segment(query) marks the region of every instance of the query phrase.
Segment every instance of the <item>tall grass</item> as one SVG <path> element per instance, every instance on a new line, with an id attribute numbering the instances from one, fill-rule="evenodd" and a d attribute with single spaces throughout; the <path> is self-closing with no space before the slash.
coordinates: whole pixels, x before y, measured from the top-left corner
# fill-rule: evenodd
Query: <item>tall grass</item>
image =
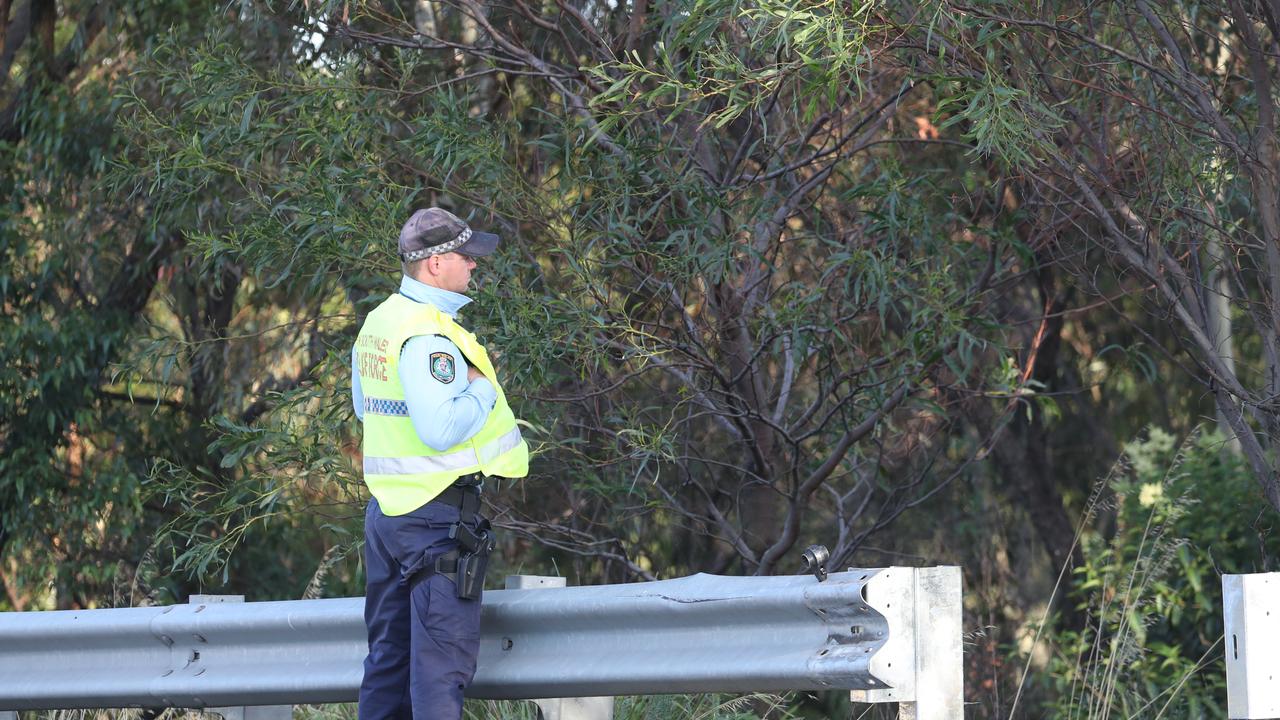
<path id="1" fill-rule="evenodd" d="M 765 693 L 753 693 L 739 696 L 713 694 L 679 695 L 627 696 L 617 698 L 614 703 L 614 720 L 777 720 L 794 720 L 797 716 L 788 708 L 790 696 Z M 20 720 L 220 720 L 221 716 L 194 710 L 169 709 L 156 714 L 136 709 L 98 710 L 66 710 L 20 713 Z M 464 706 L 463 720 L 540 720 L 538 708 L 532 701 L 467 700 Z M 294 720 L 357 720 L 357 706 L 353 703 L 295 706 L 293 713 Z"/>
<path id="2" fill-rule="evenodd" d="M 1224 491 L 1226 485 L 1207 482 L 1222 473 L 1221 439 L 1194 433 L 1175 446 L 1172 436 L 1153 429 L 1148 439 L 1126 445 L 1126 452 L 1090 496 L 1075 537 L 1086 561 L 1076 569 L 1073 595 L 1058 599 L 1066 567 L 1049 602 L 1073 602 L 1086 620 L 1082 628 L 1056 629 L 1049 609 L 1037 624 L 1009 716 L 1091 720 L 1225 717 L 1221 644 L 1221 601 L 1211 589 L 1219 586 L 1208 545 L 1216 538 L 1242 529 L 1229 527 L 1230 514 L 1216 505 L 1233 494 Z M 1034 675 L 1030 672 L 1037 647 L 1049 649 L 1049 661 Z M 1018 715 L 1019 703 L 1030 693 L 1038 712 L 1023 705 L 1024 715 Z"/>

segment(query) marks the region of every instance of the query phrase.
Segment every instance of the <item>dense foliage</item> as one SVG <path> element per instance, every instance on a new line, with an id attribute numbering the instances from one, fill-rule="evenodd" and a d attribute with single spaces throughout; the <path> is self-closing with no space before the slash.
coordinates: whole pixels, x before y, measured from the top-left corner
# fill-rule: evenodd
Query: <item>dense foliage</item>
<path id="1" fill-rule="evenodd" d="M 1218 575 L 1260 572 L 1259 553 L 1275 554 L 1277 540 L 1271 533 L 1271 523 L 1257 509 L 1261 496 L 1239 457 L 1223 453 L 1223 436 L 1193 434 L 1180 442 L 1168 433 L 1154 428 L 1145 439 L 1125 444 L 1125 454 L 1096 490 L 1090 511 L 1106 518 L 1109 532 L 1083 535 L 1084 557 L 1072 595 L 1089 619 L 1083 627 L 1051 632 L 1039 650 L 1050 655 L 1046 672 L 1033 677 L 1033 684 L 1045 687 L 1055 717 L 1227 717 L 1222 702 L 1226 692 L 1221 584 Z M 1212 499 L 1201 492 L 1206 485 L 1214 488 Z"/>
<path id="2" fill-rule="evenodd" d="M 1216 573 L 1269 568 L 1279 493 L 1274 466 L 1280 429 L 1280 216 L 1275 121 L 1276 17 L 1253 3 L 846 3 L 781 0 L 640 0 L 617 4 L 499 0 L 199 4 L 146 1 L 0 3 L 0 582 L 5 610 L 166 602 L 200 589 L 267 598 L 360 593 L 360 429 L 350 407 L 348 353 L 360 321 L 397 283 L 393 241 L 412 208 L 441 204 L 504 237 L 503 251 L 486 264 L 463 322 L 499 352 L 500 374 L 536 451 L 530 479 L 489 488 L 504 570 L 565 574 L 575 583 L 652 579 L 702 571 L 761 575 L 796 571 L 798 547 L 824 542 L 837 565 L 962 564 L 974 637 L 968 686 L 982 713 L 1221 715 Z"/>

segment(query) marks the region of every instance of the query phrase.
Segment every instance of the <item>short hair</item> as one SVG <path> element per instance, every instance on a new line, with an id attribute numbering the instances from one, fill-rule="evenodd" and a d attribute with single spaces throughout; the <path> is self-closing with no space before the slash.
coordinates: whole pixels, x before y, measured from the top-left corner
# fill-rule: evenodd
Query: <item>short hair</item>
<path id="1" fill-rule="evenodd" d="M 402 271 L 404 275 L 416 279 L 415 271 L 417 267 L 426 261 L 430 256 L 407 262 L 402 261 Z"/>

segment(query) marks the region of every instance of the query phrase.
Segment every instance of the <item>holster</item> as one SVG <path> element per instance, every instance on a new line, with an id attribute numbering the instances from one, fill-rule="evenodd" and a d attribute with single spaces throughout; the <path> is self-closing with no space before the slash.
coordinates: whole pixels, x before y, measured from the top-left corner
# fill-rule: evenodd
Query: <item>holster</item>
<path id="1" fill-rule="evenodd" d="M 457 597 L 468 600 L 479 600 L 482 594 L 488 560 L 495 544 L 492 533 L 486 526 L 477 536 L 478 543 L 473 551 L 460 551 L 455 579 L 455 585 Z"/>
<path id="2" fill-rule="evenodd" d="M 457 542 L 457 551 L 456 571 L 453 575 L 457 597 L 469 600 L 479 600 L 482 594 L 488 559 L 495 545 L 490 525 L 486 519 L 480 518 L 479 526 L 475 532 L 460 520 L 449 528 L 449 537 Z"/>
<path id="3" fill-rule="evenodd" d="M 478 486 L 468 481 L 479 476 L 467 476 L 444 491 L 432 502 L 442 502 L 460 507 L 460 520 L 450 525 L 448 537 L 456 542 L 457 547 L 437 557 L 422 573 L 434 573 L 444 575 L 454 581 L 457 598 L 477 601 L 481 598 L 489 556 L 496 545 L 489 521 L 477 514 L 480 504 Z M 467 523 L 478 521 L 477 530 L 472 530 Z"/>

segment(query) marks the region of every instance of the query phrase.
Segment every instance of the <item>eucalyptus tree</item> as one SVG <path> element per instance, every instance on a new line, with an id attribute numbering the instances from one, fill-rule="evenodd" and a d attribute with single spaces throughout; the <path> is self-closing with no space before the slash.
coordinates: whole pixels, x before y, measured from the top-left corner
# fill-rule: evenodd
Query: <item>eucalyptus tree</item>
<path id="1" fill-rule="evenodd" d="M 162 223 L 148 223 L 146 203 L 115 195 L 99 183 L 122 141 L 113 129 L 113 88 L 152 36 L 164 28 L 178 35 L 190 31 L 193 18 L 205 19 L 206 11 L 187 3 L 57 3 L 38 0 L 0 1 L 0 318 L 0 488 L 0 582 L 8 605 L 17 609 L 44 602 L 50 586 L 62 606 L 95 602 L 110 596 L 116 562 L 136 563 L 141 550 L 137 480 L 146 471 L 140 462 L 115 451 L 122 445 L 145 444 L 138 419 L 145 414 L 111 383 L 111 365 L 121 357 L 166 261 L 181 247 L 181 237 Z"/>
<path id="2" fill-rule="evenodd" d="M 134 183 L 114 179 L 133 142 L 119 123 L 120 90 L 127 85 L 137 97 L 151 97 L 154 86 L 132 81 L 137 64 L 163 38 L 186 44 L 227 19 L 216 4 L 179 2 L 63 3 L 32 0 L 0 3 L 0 258 L 0 528 L 0 584 L 6 604 L 13 609 L 144 601 L 153 583 L 183 588 L 184 579 L 163 573 L 153 533 L 179 510 L 148 490 L 158 456 L 191 465 L 219 466 L 206 424 L 217 411 L 224 367 L 219 324 L 232 305 L 233 271 L 206 273 L 190 261 L 187 238 L 218 199 L 212 195 L 163 205 Z M 245 15 L 236 21 L 267 47 L 283 38 L 293 41 L 287 17 Z M 169 330 L 190 341 L 175 355 L 163 342 Z"/>
<path id="3" fill-rule="evenodd" d="M 210 265 L 235 264 L 243 286 L 295 294 L 299 345 L 330 351 L 297 366 L 283 401 L 258 414 L 222 413 L 217 424 L 231 482 L 197 499 L 182 488 L 207 487 L 198 468 L 166 465 L 164 482 L 193 509 L 185 531 L 205 549 L 186 559 L 209 562 L 241 541 L 261 501 L 275 513 L 354 500 L 354 429 L 346 405 L 345 347 L 371 303 L 394 287 L 393 237 L 412 206 L 441 203 L 505 233 L 507 251 L 488 271 L 469 321 L 503 350 L 500 369 L 537 448 L 533 479 L 498 490 L 494 509 L 517 561 L 524 541 L 539 543 L 594 577 L 650 577 L 693 569 L 780 572 L 797 543 L 826 542 L 839 565 L 907 511 L 969 473 L 1029 387 L 1026 372 L 999 357 L 1003 339 L 991 303 L 1024 269 L 991 167 L 969 162 L 970 145 L 937 137 L 911 47 L 868 5 L 765 2 L 567 3 L 424 2 L 411 4 L 314 3 L 297 37 L 307 62 L 264 63 L 254 58 L 255 40 L 229 25 L 198 46 L 166 45 L 139 79 L 162 87 L 159 99 L 129 102 L 137 153 L 128 170 L 154 201 L 172 205 L 217 189 L 221 203 L 187 239 Z M 952 406 L 985 393 L 1004 399 L 984 434 L 968 430 Z M 248 377 L 267 378 L 281 354 L 245 358 Z M 199 508 L 226 509 L 216 540 L 202 527 Z"/>
<path id="4" fill-rule="evenodd" d="M 1180 351 L 1174 356 L 1198 382 L 1207 401 L 1205 407 L 1244 454 L 1270 507 L 1280 510 L 1280 479 L 1277 475 L 1276 445 L 1280 440 L 1280 352 L 1276 335 L 1280 325 L 1280 160 L 1276 137 L 1277 16 L 1271 4 L 1236 1 L 1151 3 L 1143 1 L 1076 6 L 1015 3 L 1001 8 L 940 4 L 933 61 L 950 68 L 960 82 L 979 83 L 996 78 L 992 102 L 1004 102 L 1020 117 L 1025 152 L 1015 159 L 1027 171 L 1020 189 L 1037 233 L 1073 268 L 1083 287 L 1132 293 L 1144 301 L 1150 321 L 1138 324 L 1158 348 L 1163 325 L 1172 330 Z M 967 129 L 976 137 L 999 130 L 974 124 Z"/>

